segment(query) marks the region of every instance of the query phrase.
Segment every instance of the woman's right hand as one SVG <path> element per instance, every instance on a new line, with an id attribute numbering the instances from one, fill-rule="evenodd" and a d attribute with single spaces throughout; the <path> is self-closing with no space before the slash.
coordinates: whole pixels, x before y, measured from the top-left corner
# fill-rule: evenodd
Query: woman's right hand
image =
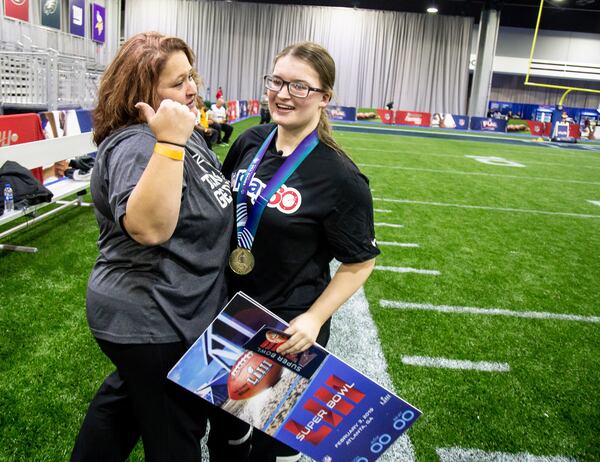
<path id="1" fill-rule="evenodd" d="M 165 99 L 161 102 L 157 111 L 147 104 L 143 102 L 138 102 L 135 106 L 140 112 L 141 116 L 148 124 L 157 139 L 164 142 L 185 145 L 191 135 L 195 125 L 196 115 L 185 105 L 169 99 Z"/>

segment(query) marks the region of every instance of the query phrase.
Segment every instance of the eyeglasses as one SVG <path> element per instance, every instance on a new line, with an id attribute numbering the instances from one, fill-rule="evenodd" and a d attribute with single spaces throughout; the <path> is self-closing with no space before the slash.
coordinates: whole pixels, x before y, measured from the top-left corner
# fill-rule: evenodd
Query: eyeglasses
<path id="1" fill-rule="evenodd" d="M 281 91 L 284 85 L 287 85 L 288 91 L 291 96 L 302 98 L 306 98 L 311 91 L 325 93 L 322 89 L 311 87 L 304 83 L 299 81 L 291 82 L 272 75 L 264 75 L 264 84 L 266 89 L 277 92 Z"/>

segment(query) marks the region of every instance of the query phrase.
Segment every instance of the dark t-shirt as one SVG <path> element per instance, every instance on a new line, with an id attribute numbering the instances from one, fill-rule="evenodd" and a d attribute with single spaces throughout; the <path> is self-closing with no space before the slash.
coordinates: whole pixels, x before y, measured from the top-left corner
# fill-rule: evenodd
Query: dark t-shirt
<path id="1" fill-rule="evenodd" d="M 136 125 L 114 133 L 100 145 L 91 180 L 91 190 L 96 209 L 96 215 L 100 230 L 98 245 L 100 253 L 89 278 L 87 294 L 87 312 L 90 328 L 97 338 L 117 343 L 163 343 L 181 341 L 193 342 L 206 328 L 226 302 L 227 294 L 224 275 L 233 223 L 232 200 L 228 183 L 220 173 L 218 159 L 208 148 L 200 135 L 193 133 L 186 147 L 182 196 L 178 222 L 172 237 L 164 243 L 156 246 L 144 246 L 131 239 L 121 225 L 129 197 L 144 171 L 152 154 L 156 140 L 147 125 Z"/>
<path id="2" fill-rule="evenodd" d="M 372 201 L 367 179 L 351 160 L 321 142 L 272 197 L 261 218 L 252 248 L 256 266 L 250 274 L 241 277 L 228 270 L 231 291 L 243 291 L 288 321 L 308 309 L 324 290 L 330 280 L 329 262 L 334 258 L 343 263 L 358 263 L 374 258 L 379 252 L 375 242 Z M 274 125 L 269 124 L 251 128 L 241 135 L 231 147 L 222 169 L 224 176 L 230 180 L 236 201 L 242 175 Z M 251 183 L 248 194 L 250 211 L 253 201 L 286 159 L 276 152 L 275 139 L 265 155 Z"/>

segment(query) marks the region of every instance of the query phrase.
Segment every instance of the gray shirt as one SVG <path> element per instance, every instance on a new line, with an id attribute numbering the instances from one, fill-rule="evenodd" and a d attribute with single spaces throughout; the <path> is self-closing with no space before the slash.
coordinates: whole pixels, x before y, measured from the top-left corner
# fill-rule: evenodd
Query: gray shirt
<path id="1" fill-rule="evenodd" d="M 129 237 L 122 226 L 128 199 L 149 162 L 156 139 L 147 125 L 136 125 L 116 131 L 100 144 L 91 180 L 91 190 L 100 231 L 98 245 L 100 253 L 90 275 L 87 293 L 87 317 L 93 335 L 101 339 L 117 343 L 163 343 L 181 341 L 192 343 L 206 328 L 226 302 L 225 269 L 233 223 L 232 199 L 228 184 L 219 171 L 219 160 L 207 147 L 201 136 L 194 132 L 187 144 L 179 219 L 172 237 L 165 243 L 155 246 L 143 246 Z"/>

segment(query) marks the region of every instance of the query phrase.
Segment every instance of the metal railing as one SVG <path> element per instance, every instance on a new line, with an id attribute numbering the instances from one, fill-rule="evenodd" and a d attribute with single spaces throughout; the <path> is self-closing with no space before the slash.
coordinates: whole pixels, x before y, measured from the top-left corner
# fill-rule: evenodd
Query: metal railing
<path id="1" fill-rule="evenodd" d="M 61 54 L 52 50 L 38 51 L 12 51 L 0 50 L 0 100 L 1 104 L 46 106 L 50 110 L 68 107 L 92 108 L 95 104 L 98 83 L 103 70 L 86 58 L 82 57 Z"/>

